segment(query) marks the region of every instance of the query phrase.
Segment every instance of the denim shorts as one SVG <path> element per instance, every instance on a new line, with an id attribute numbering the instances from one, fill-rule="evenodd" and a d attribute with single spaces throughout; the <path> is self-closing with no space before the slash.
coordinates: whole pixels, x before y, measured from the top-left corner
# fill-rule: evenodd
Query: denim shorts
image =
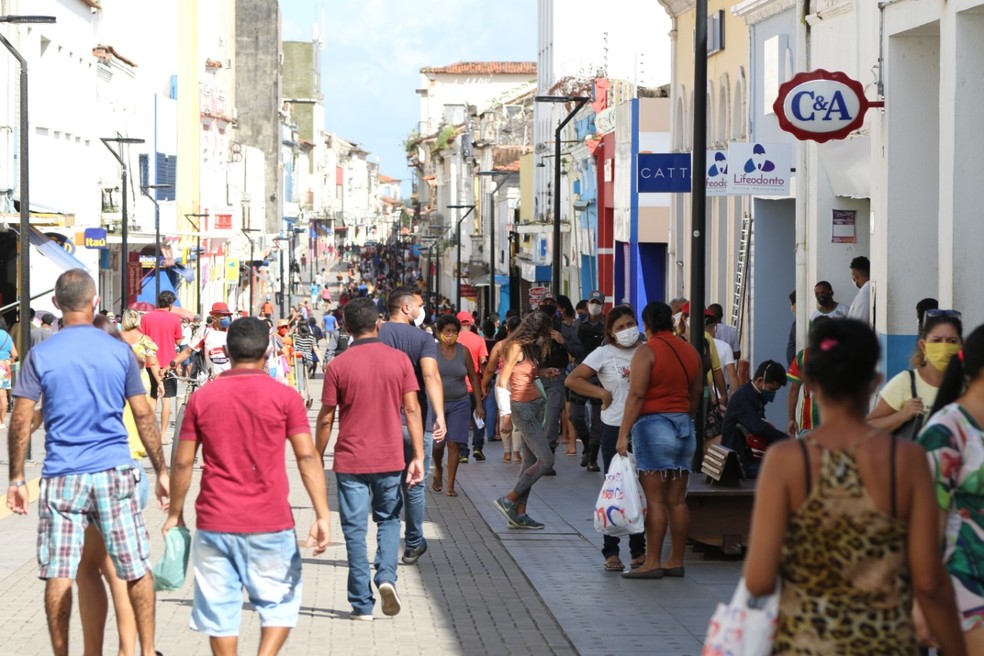
<path id="1" fill-rule="evenodd" d="M 632 450 L 636 458 L 639 472 L 678 470 L 689 472 L 696 447 L 696 440 L 693 422 L 687 413 L 656 413 L 640 416 L 631 429 Z"/>
<path id="2" fill-rule="evenodd" d="M 126 581 L 135 581 L 150 572 L 150 544 L 149 537 L 138 502 L 138 476 L 145 473 L 130 465 L 124 465 L 101 472 L 60 476 L 42 479 L 40 486 L 38 540 L 39 577 L 43 579 L 76 578 L 84 540 L 85 527 L 91 522 L 95 524 L 102 535 L 119 577 Z"/>
<path id="3" fill-rule="evenodd" d="M 189 627 L 213 637 L 238 636 L 243 606 L 243 588 L 247 591 L 249 600 L 259 614 L 262 627 L 294 627 L 297 623 L 302 595 L 300 550 L 294 529 L 270 533 L 235 534 L 198 530 L 195 535 L 193 549 L 194 599 Z"/>

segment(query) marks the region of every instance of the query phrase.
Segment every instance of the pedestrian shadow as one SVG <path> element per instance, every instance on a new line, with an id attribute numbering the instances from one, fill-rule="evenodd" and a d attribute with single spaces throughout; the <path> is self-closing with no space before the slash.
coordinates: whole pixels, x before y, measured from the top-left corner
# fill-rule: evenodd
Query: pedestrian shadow
<path id="1" fill-rule="evenodd" d="M 351 614 L 349 610 L 343 610 L 328 608 L 320 608 L 301 606 L 299 613 L 302 615 L 306 615 L 315 618 L 337 619 L 344 618 L 349 618 Z"/>
<path id="2" fill-rule="evenodd" d="M 302 558 L 301 560 L 304 565 L 330 566 L 343 567 L 348 567 L 348 563 L 347 559 L 328 559 L 313 557 L 315 558 Z"/>
<path id="3" fill-rule="evenodd" d="M 158 597 L 156 601 L 161 604 L 171 604 L 180 606 L 191 607 L 193 604 L 193 599 L 189 598 L 188 599 L 178 598 L 164 598 Z"/>

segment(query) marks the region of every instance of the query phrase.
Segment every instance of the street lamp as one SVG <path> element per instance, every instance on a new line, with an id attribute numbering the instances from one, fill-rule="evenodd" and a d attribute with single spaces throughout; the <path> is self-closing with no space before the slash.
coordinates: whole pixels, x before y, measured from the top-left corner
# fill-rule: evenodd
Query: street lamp
<path id="1" fill-rule="evenodd" d="M 196 232 L 196 314 L 201 316 L 202 312 L 201 293 L 202 282 L 201 277 L 201 258 L 202 256 L 200 243 L 201 237 L 200 222 L 196 224 L 192 219 L 195 218 L 200 219 L 209 217 L 208 211 L 205 213 L 192 213 L 184 214 L 184 217 Z"/>
<path id="2" fill-rule="evenodd" d="M 490 231 L 490 274 L 488 297 L 488 303 L 486 311 L 486 315 L 493 313 L 496 263 L 495 252 L 495 195 L 500 188 L 513 173 L 510 171 L 500 171 L 492 170 L 490 171 L 479 171 L 474 175 L 482 177 L 492 177 L 499 176 L 503 178 L 490 193 L 489 217 Z"/>
<path id="3" fill-rule="evenodd" d="M 461 267 L 461 227 L 462 223 L 476 207 L 474 204 L 468 205 L 460 204 L 446 206 L 449 209 L 465 209 L 469 210 L 458 220 L 456 227 L 457 249 L 457 275 L 456 298 L 456 307 L 461 311 L 461 280 L 462 276 Z"/>
<path id="4" fill-rule="evenodd" d="M 560 286 L 561 246 L 561 215 L 560 187 L 561 171 L 561 137 L 563 129 L 585 104 L 592 99 L 588 97 L 572 96 L 567 95 L 561 96 L 539 95 L 534 98 L 535 102 L 556 103 L 574 102 L 575 106 L 559 124 L 555 131 L 554 174 L 554 193 L 553 250 L 552 291 L 555 296 L 559 296 L 561 292 Z"/>
<path id="5" fill-rule="evenodd" d="M 25 359 L 30 346 L 30 255 L 29 152 L 28 71 L 27 61 L 1 33 L 0 41 L 18 62 L 20 66 L 20 120 L 19 124 L 20 154 L 20 194 L 19 221 L 20 267 L 19 328 L 20 332 L 21 360 Z M 51 16 L 7 16 L 0 16 L 0 22 L 22 24 L 54 23 L 56 19 Z"/>
<path id="6" fill-rule="evenodd" d="M 144 139 L 124 137 L 112 137 L 110 138 L 100 138 L 100 140 L 117 160 L 121 167 L 122 195 L 121 261 L 121 293 L 120 316 L 122 316 L 127 306 L 129 297 L 128 288 L 129 262 L 128 255 L 128 209 L 127 197 L 128 168 L 125 159 L 121 156 L 123 144 L 137 144 L 144 143 Z M 120 154 L 110 146 L 112 142 L 120 145 Z"/>
<path id="7" fill-rule="evenodd" d="M 171 189 L 174 185 L 164 184 L 159 185 L 147 185 L 141 186 L 141 191 L 155 206 L 155 262 L 154 266 L 155 288 L 155 302 L 160 293 L 159 268 L 159 264 L 161 255 L 160 248 L 160 219 L 159 204 L 157 200 L 149 191 L 159 189 Z"/>
<path id="8" fill-rule="evenodd" d="M 254 240 L 251 238 L 249 233 L 254 232 L 261 232 L 261 229 L 254 229 L 248 227 L 240 229 L 249 242 L 250 248 L 249 282 L 249 316 L 253 316 L 254 298 L 254 251 Z"/>

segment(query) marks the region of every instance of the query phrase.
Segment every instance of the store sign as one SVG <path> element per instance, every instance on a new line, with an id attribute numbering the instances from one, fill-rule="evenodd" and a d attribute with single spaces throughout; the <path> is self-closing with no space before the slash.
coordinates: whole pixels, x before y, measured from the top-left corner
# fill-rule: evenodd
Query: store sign
<path id="1" fill-rule="evenodd" d="M 705 178 L 706 192 L 706 196 L 725 196 L 729 195 L 730 189 L 729 179 L 728 152 L 724 150 L 708 150 L 706 157 L 707 169 Z"/>
<path id="2" fill-rule="evenodd" d="M 85 228 L 83 235 L 83 244 L 85 248 L 92 249 L 104 249 L 108 247 L 107 232 L 104 228 Z"/>
<path id="3" fill-rule="evenodd" d="M 55 232 L 48 232 L 43 234 L 56 243 L 69 253 L 74 255 L 75 251 L 76 251 L 75 244 L 63 234 Z"/>
<path id="4" fill-rule="evenodd" d="M 780 127 L 800 140 L 810 140 L 821 142 L 843 139 L 863 125 L 865 114 L 870 107 L 882 107 L 883 103 L 879 101 L 867 101 L 862 84 L 841 72 L 834 72 L 819 69 L 806 73 L 800 73 L 779 87 L 779 94 L 773 105 Z"/>
<path id="5" fill-rule="evenodd" d="M 727 157 L 729 176 L 729 193 L 736 195 L 778 196 L 788 196 L 790 192 L 792 145 L 777 143 L 730 143 Z"/>
<path id="6" fill-rule="evenodd" d="M 549 290 L 547 286 L 534 286 L 529 289 L 529 298 L 531 306 L 537 306 L 541 301 L 543 297 Z"/>
<path id="7" fill-rule="evenodd" d="M 638 193 L 689 193 L 691 189 L 691 155 L 687 153 L 640 153 L 638 157 L 637 178 Z"/>
<path id="8" fill-rule="evenodd" d="M 460 295 L 464 298 L 477 298 L 478 293 L 476 287 L 472 285 L 468 284 L 460 284 Z"/>

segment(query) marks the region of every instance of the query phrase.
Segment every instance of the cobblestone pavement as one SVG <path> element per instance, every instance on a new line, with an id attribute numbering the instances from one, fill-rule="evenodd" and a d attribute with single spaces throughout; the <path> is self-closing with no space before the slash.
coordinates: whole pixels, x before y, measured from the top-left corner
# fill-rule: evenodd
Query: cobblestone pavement
<path id="1" fill-rule="evenodd" d="M 519 466 L 501 462 L 501 443 L 491 443 L 486 450 L 487 462 L 471 462 L 459 468 L 458 498 L 449 498 L 428 489 L 426 536 L 430 548 L 415 567 L 400 565 L 398 586 L 404 611 L 394 618 L 386 618 L 377 610 L 375 622 L 354 622 L 347 617 L 345 552 L 337 512 L 332 513 L 332 546 L 319 558 L 302 549 L 304 590 L 300 621 L 282 652 L 288 654 L 632 654 L 698 655 L 704 632 L 717 601 L 729 598 L 740 575 L 740 563 L 707 561 L 688 555 L 686 578 L 631 582 L 602 569 L 601 537 L 592 526 L 593 505 L 602 477 L 578 467 L 579 458 L 558 457 L 558 476 L 539 480 L 529 502 L 529 513 L 547 525 L 543 531 L 511 531 L 491 503 L 513 483 Z M 37 521 L 36 504 L 27 518 L 0 514 L 0 599 L 0 621 L 6 630 L 1 654 L 45 654 L 50 652 L 43 606 L 43 582 L 36 578 L 35 546 Z M 164 655 L 209 654 L 207 638 L 187 629 L 192 593 L 190 580 L 181 591 L 158 594 L 157 645 Z M 291 499 L 300 536 L 305 536 L 314 516 L 288 448 L 287 460 L 292 488 Z M 255 652 L 259 633 L 258 616 L 245 603 L 239 653 Z M 164 550 L 159 530 L 165 515 L 153 505 L 144 512 L 152 535 L 154 560 Z M 81 653 L 81 630 L 76 611 L 72 621 L 72 654 Z M 107 625 L 107 650 L 115 649 L 115 626 L 111 615 Z M 39 458 L 44 439 L 41 430 L 34 436 L 34 453 Z M 331 508 L 336 509 L 334 479 L 328 472 Z M 6 465 L 6 430 L 1 430 L 2 456 Z M 29 479 L 40 475 L 39 465 L 28 467 Z M 194 511 L 190 500 L 185 506 L 191 526 Z M 6 483 L 6 467 L 0 466 L 0 482 Z M 318 409 L 317 401 L 310 412 L 312 426 Z M 629 559 L 623 540 L 623 560 Z M 197 493 L 197 477 L 190 497 Z M 320 393 L 320 379 L 313 386 Z"/>

